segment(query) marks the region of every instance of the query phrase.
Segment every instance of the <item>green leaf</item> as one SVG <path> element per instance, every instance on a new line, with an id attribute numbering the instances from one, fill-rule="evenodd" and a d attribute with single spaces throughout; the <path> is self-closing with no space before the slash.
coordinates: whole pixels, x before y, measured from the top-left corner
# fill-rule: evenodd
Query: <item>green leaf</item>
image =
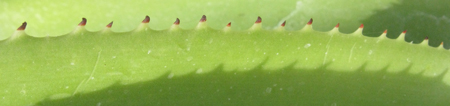
<path id="1" fill-rule="evenodd" d="M 233 105 L 446 105 L 449 94 L 448 79 L 445 72 L 448 51 L 429 47 L 424 45 L 412 45 L 387 39 L 382 40 L 390 43 L 382 45 L 365 44 L 369 47 L 377 46 L 387 54 L 376 57 L 367 63 L 357 62 L 341 65 L 332 64 L 312 64 L 325 62 L 333 59 L 323 59 L 324 50 L 329 47 L 324 43 L 332 41 L 326 33 L 290 32 L 303 37 L 287 37 L 289 32 L 260 31 L 252 32 L 242 31 L 251 27 L 258 15 L 263 18 L 263 29 L 271 30 L 278 27 L 283 21 L 287 21 L 286 30 L 292 31 L 301 29 L 310 18 L 314 19 L 313 29 L 320 31 L 328 31 L 340 22 L 340 31 L 346 33 L 354 32 L 361 23 L 365 24 L 364 35 L 378 36 L 387 28 L 389 38 L 396 38 L 403 30 L 407 30 L 406 41 L 420 43 L 426 35 L 430 38 L 430 45 L 438 46 L 441 41 L 448 42 L 448 20 L 446 11 L 449 3 L 445 1 L 426 1 L 416 0 L 408 1 L 386 0 L 356 1 L 340 0 L 329 1 L 325 0 L 278 1 L 274 2 L 269 0 L 251 1 L 208 1 L 204 0 L 186 1 L 99 1 L 56 1 L 52 0 L 30 1 L 1 1 L 0 18 L 0 36 L 4 39 L 0 45 L 1 55 L 0 76 L 1 80 L 0 105 L 156 105 L 212 105 L 216 104 Z M 282 47 L 286 43 L 305 48 L 306 42 L 295 43 L 295 40 L 308 41 L 306 35 L 314 38 L 312 47 L 322 43 L 316 53 L 307 53 L 317 58 L 309 59 L 315 61 L 303 67 L 297 67 L 300 62 L 299 54 L 288 54 L 290 49 Z M 347 52 L 334 52 L 345 56 L 333 55 L 329 56 L 350 60 L 348 54 L 363 57 L 367 54 L 352 50 L 355 42 L 364 42 L 358 38 L 347 40 L 335 40 L 331 47 L 337 51 L 341 48 Z M 222 29 L 228 22 L 232 22 L 231 32 L 227 34 L 217 31 L 208 30 L 194 31 L 202 15 L 206 15 L 209 26 L 216 30 Z M 145 31 L 151 29 L 162 30 L 170 28 L 177 17 L 181 20 L 179 32 L 161 31 Z M 28 24 L 26 34 L 15 39 L 8 39 L 12 35 L 23 35 L 15 31 L 25 20 Z M 260 46 L 262 50 L 266 49 L 272 57 L 254 53 L 254 48 Z M 86 32 L 82 27 L 76 26 L 82 17 L 87 18 Z M 408 66 L 403 56 L 415 56 L 412 61 L 419 63 Z M 146 14 L 151 17 L 149 27 L 140 23 Z M 261 45 L 253 47 L 252 40 L 267 41 Z M 108 29 L 104 26 L 114 20 L 113 28 Z M 207 43 L 213 38 L 216 45 Z M 252 57 L 256 62 L 252 64 L 248 57 Z M 385 59 L 380 62 L 372 62 L 377 59 Z M 349 70 L 347 66 L 351 66 L 356 70 Z M 363 38 L 375 41 L 377 38 Z M 205 54 L 207 58 L 197 59 Z M 193 45 L 192 52 L 187 48 Z M 156 34 L 161 36 L 144 36 Z M 282 63 L 278 60 L 289 60 Z M 45 38 L 35 38 L 28 35 Z M 274 57 L 280 52 L 280 57 Z M 247 34 L 255 36 L 242 36 Z"/>

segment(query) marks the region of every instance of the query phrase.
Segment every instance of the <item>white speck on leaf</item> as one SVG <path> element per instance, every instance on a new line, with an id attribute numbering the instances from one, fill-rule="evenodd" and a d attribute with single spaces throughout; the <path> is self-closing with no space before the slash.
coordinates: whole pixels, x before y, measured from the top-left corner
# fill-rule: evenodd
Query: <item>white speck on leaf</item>
<path id="1" fill-rule="evenodd" d="M 203 72 L 202 68 L 200 68 L 195 72 L 198 74 Z"/>
<path id="2" fill-rule="evenodd" d="M 307 44 L 306 45 L 305 43 L 304 48 L 308 48 L 312 45 L 309 43 Z"/>
<path id="3" fill-rule="evenodd" d="M 193 57 L 191 55 L 189 58 L 188 56 L 186 60 L 189 61 L 193 60 Z"/>
<path id="4" fill-rule="evenodd" d="M 272 89 L 273 88 L 268 87 L 267 89 L 266 87 L 266 93 L 271 93 Z"/>
<path id="5" fill-rule="evenodd" d="M 173 72 L 172 74 L 171 72 L 168 76 L 168 79 L 172 79 L 174 76 Z"/>

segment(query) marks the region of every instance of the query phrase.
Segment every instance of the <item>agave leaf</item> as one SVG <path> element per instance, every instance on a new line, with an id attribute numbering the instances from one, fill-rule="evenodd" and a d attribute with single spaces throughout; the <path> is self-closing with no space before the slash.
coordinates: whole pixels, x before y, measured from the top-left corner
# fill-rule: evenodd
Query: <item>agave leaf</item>
<path id="1" fill-rule="evenodd" d="M 28 25 L 25 31 L 27 35 L 13 40 L 4 40 L 1 46 L 3 50 L 1 75 L 4 92 L 0 93 L 3 100 L 2 105 L 117 105 L 182 105 L 186 104 L 209 105 L 217 103 L 224 104 L 228 101 L 233 102 L 227 105 L 294 105 L 298 104 L 311 105 L 366 105 L 370 104 L 383 105 L 445 105 L 449 88 L 442 80 L 447 81 L 442 67 L 425 66 L 415 65 L 411 67 L 402 62 L 385 63 L 379 62 L 363 64 L 355 61 L 355 70 L 333 64 L 320 64 L 314 68 L 314 64 L 306 65 L 309 67 L 299 67 L 294 55 L 282 54 L 275 59 L 250 52 L 238 52 L 252 49 L 244 42 L 232 44 L 233 39 L 261 39 L 265 37 L 254 36 L 242 37 L 243 31 L 252 26 L 256 16 L 264 17 L 263 29 L 274 29 L 285 20 L 289 21 L 285 30 L 297 30 L 303 27 L 309 18 L 315 18 L 314 29 L 320 31 L 329 31 L 337 22 L 341 23 L 340 32 L 351 33 L 362 23 L 366 24 L 365 35 L 378 36 L 388 28 L 388 37 L 395 38 L 404 30 L 408 30 L 407 41 L 421 42 L 425 36 L 430 36 L 430 43 L 434 46 L 445 40 L 447 32 L 441 30 L 449 27 L 443 24 L 447 20 L 443 11 L 428 8 L 446 8 L 439 6 L 447 4 L 436 0 L 431 3 L 438 6 L 428 6 L 424 9 L 414 7 L 422 1 L 405 2 L 392 0 L 378 1 L 314 1 L 310 0 L 273 2 L 269 1 L 171 1 L 161 2 L 145 1 L 121 3 L 117 1 L 52 1 L 1 1 L 3 7 L 0 20 L 4 25 L 0 26 L 1 36 L 7 39 L 23 21 L 27 21 Z M 403 42 L 406 50 L 423 50 L 416 53 L 434 57 L 418 57 L 413 62 L 437 58 L 432 64 L 444 64 L 449 63 L 442 59 L 447 51 L 420 45 L 410 45 Z M 224 37 L 230 45 L 208 45 L 207 42 L 221 42 L 210 38 L 220 38 L 222 32 L 213 30 L 222 29 L 230 20 L 233 24 L 232 32 L 227 34 L 233 37 Z M 249 34 L 254 35 L 272 36 L 266 46 L 273 42 L 279 42 L 277 36 L 285 36 L 290 33 L 260 30 Z M 199 15 L 208 15 L 208 25 L 213 29 L 195 30 Z M 406 19 L 394 24 L 399 17 L 408 17 L 408 14 L 392 15 L 407 10 L 417 10 L 405 12 L 417 14 L 421 10 L 428 10 L 418 18 Z M 175 33 L 168 31 L 150 31 L 151 29 L 162 30 L 170 27 L 176 17 L 181 19 L 180 29 Z M 328 42 L 327 33 L 320 32 L 308 33 L 304 35 L 323 37 L 318 42 Z M 150 26 L 139 24 L 145 15 L 151 16 Z M 226 50 L 222 55 L 230 55 L 222 57 L 209 57 L 215 55 L 219 52 L 197 51 L 209 49 L 213 51 Z M 82 16 L 89 20 L 85 27 L 76 26 Z M 414 23 L 415 19 L 424 20 L 430 19 L 434 24 Z M 275 56 L 280 50 L 272 46 L 267 53 Z M 336 42 L 347 42 L 346 50 L 353 50 L 352 42 L 344 41 Z M 255 64 L 239 56 L 254 57 Z M 103 26 L 114 20 L 113 28 L 109 29 Z M 354 53 L 349 51 L 346 56 L 334 56 L 348 60 L 347 56 Z M 361 71 L 368 67 L 377 73 Z M 382 52 L 399 53 L 388 48 Z M 33 38 L 28 35 L 40 37 L 55 36 L 61 37 Z M 240 49 L 225 47 L 239 47 L 239 45 L 247 45 Z M 330 61 L 321 57 L 313 60 Z M 174 63 L 166 57 L 176 58 Z M 151 34 L 169 36 L 144 36 Z M 391 55 L 401 59 L 401 54 Z M 205 54 L 208 58 L 197 59 Z M 378 27 L 386 24 L 390 27 Z M 438 31 L 436 35 L 429 31 Z M 23 35 L 22 31 L 15 35 Z M 193 45 L 192 52 L 188 48 Z M 293 35 L 300 35 L 297 31 Z M 285 59 L 285 63 L 278 63 Z M 395 69 L 388 67 L 395 65 Z M 347 99 L 345 95 L 352 96 Z M 324 43 L 322 48 L 327 48 Z"/>

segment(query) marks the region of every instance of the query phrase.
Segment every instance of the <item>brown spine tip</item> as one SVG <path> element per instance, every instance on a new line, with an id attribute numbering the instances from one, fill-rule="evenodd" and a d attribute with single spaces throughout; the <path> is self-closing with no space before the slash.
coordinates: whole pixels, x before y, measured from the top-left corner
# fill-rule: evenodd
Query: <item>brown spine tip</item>
<path id="1" fill-rule="evenodd" d="M 361 24 L 359 28 L 364 28 L 364 24 Z"/>
<path id="2" fill-rule="evenodd" d="M 405 30 L 401 33 L 405 34 L 407 31 L 408 30 Z"/>
<path id="3" fill-rule="evenodd" d="M 26 26 L 27 26 L 27 22 L 23 22 L 22 25 L 16 30 L 25 30 Z"/>
<path id="4" fill-rule="evenodd" d="M 231 27 L 231 22 L 230 22 L 225 26 L 227 27 Z"/>
<path id="5" fill-rule="evenodd" d="M 200 22 L 205 22 L 207 20 L 205 15 L 204 14 L 200 20 Z"/>
<path id="6" fill-rule="evenodd" d="M 280 25 L 283 27 L 285 27 L 286 21 L 285 21 Z"/>
<path id="7" fill-rule="evenodd" d="M 339 28 L 340 24 L 339 22 L 335 27 L 335 28 Z"/>
<path id="8" fill-rule="evenodd" d="M 142 22 L 143 23 L 149 23 L 150 19 L 151 18 L 147 15 Z"/>
<path id="9" fill-rule="evenodd" d="M 313 23 L 313 19 L 311 18 L 307 24 L 307 25 L 311 25 Z"/>
<path id="10" fill-rule="evenodd" d="M 77 25 L 80 26 L 85 26 L 87 22 L 87 19 L 86 18 L 82 18 L 82 21 Z"/>
<path id="11" fill-rule="evenodd" d="M 440 45 L 443 45 L 444 43 L 445 42 L 441 42 Z"/>
<path id="12" fill-rule="evenodd" d="M 387 32 L 387 30 L 384 30 L 383 34 L 386 34 Z"/>
<path id="13" fill-rule="evenodd" d="M 109 25 L 108 23 L 106 27 L 109 28 L 111 28 L 113 24 L 113 21 L 109 23 Z"/>
<path id="14" fill-rule="evenodd" d="M 261 17 L 259 15 L 257 19 L 255 22 L 255 24 L 261 23 L 262 21 Z"/>
<path id="15" fill-rule="evenodd" d="M 424 40 L 428 40 L 429 39 L 427 35 Z"/>
<path id="16" fill-rule="evenodd" d="M 174 25 L 179 25 L 180 23 L 180 22 L 179 18 L 176 18 L 176 22 L 175 20 Z"/>

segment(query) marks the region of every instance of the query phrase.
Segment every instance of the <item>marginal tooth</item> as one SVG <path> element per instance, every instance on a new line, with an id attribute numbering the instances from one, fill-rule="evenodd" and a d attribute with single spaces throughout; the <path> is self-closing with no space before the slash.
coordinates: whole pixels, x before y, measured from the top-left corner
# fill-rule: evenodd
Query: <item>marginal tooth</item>
<path id="1" fill-rule="evenodd" d="M 260 16 L 259 15 L 257 19 L 251 28 L 248 30 L 255 31 L 253 30 L 258 30 L 262 29 L 262 20 Z"/>
<path id="2" fill-rule="evenodd" d="M 113 21 L 111 22 L 105 26 L 107 27 L 105 28 L 111 28 L 113 24 Z"/>
<path id="3" fill-rule="evenodd" d="M 206 22 L 206 20 L 207 20 L 205 15 L 203 15 L 200 20 L 199 22 Z"/>
<path id="4" fill-rule="evenodd" d="M 78 28 L 77 26 L 73 32 L 74 33 L 83 32 L 81 31 L 85 30 L 85 26 L 87 22 L 87 19 L 86 18 L 82 18 L 82 21 L 78 24 Z"/>
<path id="5" fill-rule="evenodd" d="M 102 32 L 106 33 L 104 32 L 110 32 L 111 31 L 110 28 L 112 27 L 113 23 L 113 21 L 112 21 L 108 24 L 107 24 L 105 28 Z"/>
<path id="6" fill-rule="evenodd" d="M 231 22 L 230 22 L 224 27 L 223 31 L 226 32 L 230 31 L 231 27 Z"/>
<path id="7" fill-rule="evenodd" d="M 285 27 L 286 23 L 286 21 L 285 21 L 279 26 L 284 27 Z"/>
<path id="8" fill-rule="evenodd" d="M 274 30 L 280 31 L 284 31 L 285 30 L 284 26 L 285 28 L 286 21 L 285 21 L 276 29 Z"/>
<path id="9" fill-rule="evenodd" d="M 262 22 L 262 20 L 260 16 L 258 16 L 257 21 L 256 19 L 255 24 L 263 23 Z"/>
<path id="10" fill-rule="evenodd" d="M 200 20 L 196 28 L 197 30 L 202 29 L 206 29 L 207 27 L 206 21 L 207 19 L 205 15 L 203 15 Z"/>
<path id="11" fill-rule="evenodd" d="M 313 19 L 311 18 L 308 22 L 301 30 L 302 31 L 312 31 L 313 30 L 312 27 Z"/>
<path id="12" fill-rule="evenodd" d="M 378 38 L 381 39 L 386 39 L 387 38 L 386 34 L 387 36 L 387 29 L 385 30 L 384 31 Z"/>
<path id="13" fill-rule="evenodd" d="M 312 25 L 313 21 L 312 17 L 307 24 L 308 25 Z"/>
<path id="14" fill-rule="evenodd" d="M 150 19 L 151 18 L 147 15 L 142 22 L 143 23 L 149 23 Z"/>
<path id="15" fill-rule="evenodd" d="M 178 30 L 179 28 L 180 21 L 179 18 L 176 18 L 176 20 L 171 27 L 170 30 L 175 31 L 173 30 Z"/>
<path id="16" fill-rule="evenodd" d="M 149 29 L 148 25 L 150 21 L 150 17 L 148 15 L 146 16 L 145 17 L 141 23 L 136 29 L 135 31 L 148 30 Z"/>
<path id="17" fill-rule="evenodd" d="M 26 29 L 27 23 L 28 22 L 23 22 L 21 26 L 16 30 L 21 31 L 22 31 Z"/>
<path id="18" fill-rule="evenodd" d="M 82 18 L 82 21 L 77 25 L 80 26 L 85 26 L 87 22 L 87 19 L 86 18 Z"/>
<path id="19" fill-rule="evenodd" d="M 396 40 L 399 41 L 405 41 L 405 35 L 407 31 L 408 30 L 404 30 L 397 38 Z"/>
<path id="20" fill-rule="evenodd" d="M 356 35 L 362 34 L 363 28 L 364 28 L 364 24 L 361 24 L 358 29 L 354 32 L 351 34 Z"/>
<path id="21" fill-rule="evenodd" d="M 180 22 L 179 18 L 176 18 L 176 22 L 175 20 L 174 25 L 179 25 L 180 23 Z"/>
<path id="22" fill-rule="evenodd" d="M 339 27 L 340 23 L 339 23 L 329 32 L 331 33 L 335 33 L 339 32 Z"/>
<path id="23" fill-rule="evenodd" d="M 26 21 L 25 23 L 24 21 L 21 26 L 12 34 L 13 35 L 8 38 L 10 40 L 16 39 L 22 36 L 26 35 L 24 29 L 25 31 L 25 29 L 27 25 Z"/>
<path id="24" fill-rule="evenodd" d="M 445 49 L 443 46 L 444 42 L 441 42 L 439 46 L 436 48 L 441 49 Z"/>
<path id="25" fill-rule="evenodd" d="M 428 46 L 429 44 L 428 38 L 429 39 L 427 35 L 421 43 L 419 44 Z"/>

